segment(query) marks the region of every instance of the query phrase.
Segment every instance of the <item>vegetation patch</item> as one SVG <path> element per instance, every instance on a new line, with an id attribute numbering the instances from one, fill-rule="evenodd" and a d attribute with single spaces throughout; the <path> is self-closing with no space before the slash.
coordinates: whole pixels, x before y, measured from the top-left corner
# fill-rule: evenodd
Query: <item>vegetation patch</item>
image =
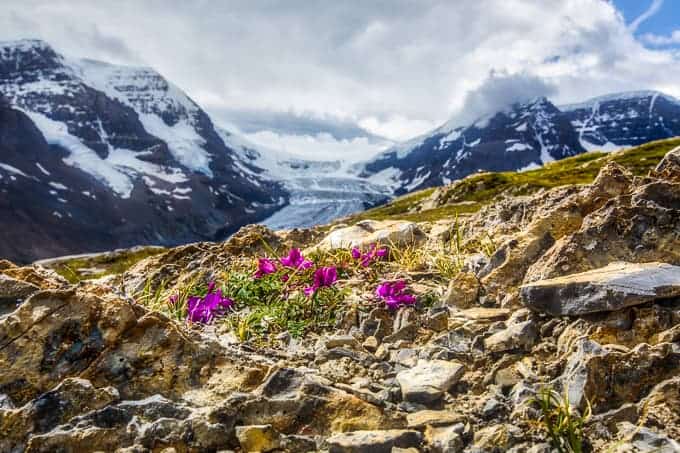
<path id="1" fill-rule="evenodd" d="M 148 257 L 153 256 L 165 251 L 167 249 L 160 247 L 137 247 L 130 249 L 125 249 L 109 252 L 65 259 L 63 260 L 58 259 L 47 261 L 43 264 L 47 267 L 52 269 L 71 283 L 77 283 L 83 280 L 95 279 L 109 275 L 121 274 L 138 262 Z"/>

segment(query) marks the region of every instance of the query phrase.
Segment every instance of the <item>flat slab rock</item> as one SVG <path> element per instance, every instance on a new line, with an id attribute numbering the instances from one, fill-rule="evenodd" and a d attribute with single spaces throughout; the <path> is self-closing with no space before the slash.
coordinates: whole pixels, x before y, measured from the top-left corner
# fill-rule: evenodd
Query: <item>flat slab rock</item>
<path id="1" fill-rule="evenodd" d="M 393 448 L 413 448 L 418 447 L 422 441 L 422 436 L 420 432 L 413 430 L 386 430 L 382 431 L 357 431 L 338 434 L 334 435 L 327 440 L 328 449 L 330 453 L 389 453 L 393 451 Z"/>
<path id="2" fill-rule="evenodd" d="M 613 311 L 655 300 L 680 296 L 680 267 L 663 263 L 632 263 L 616 262 L 596 270 L 550 279 L 537 281 L 521 287 L 520 292 L 524 305 L 535 311 L 543 312 L 556 316 L 571 316 L 591 313 Z"/>

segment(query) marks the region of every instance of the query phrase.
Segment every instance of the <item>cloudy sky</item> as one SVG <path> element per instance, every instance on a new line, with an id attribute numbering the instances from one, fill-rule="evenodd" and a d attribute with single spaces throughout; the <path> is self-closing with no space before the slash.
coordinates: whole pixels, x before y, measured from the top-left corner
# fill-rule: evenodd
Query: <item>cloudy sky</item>
<path id="1" fill-rule="evenodd" d="M 0 14 L 0 39 L 43 38 L 65 54 L 127 64 L 152 66 L 183 89 L 209 112 L 217 122 L 236 128 L 258 143 L 321 158 L 365 158 L 391 141 L 405 140 L 425 132 L 452 118 L 462 121 L 516 99 L 544 95 L 561 104 L 615 91 L 655 89 L 680 97 L 680 0 L 360 0 L 350 1 L 322 0 L 116 0 L 4 0 Z"/>

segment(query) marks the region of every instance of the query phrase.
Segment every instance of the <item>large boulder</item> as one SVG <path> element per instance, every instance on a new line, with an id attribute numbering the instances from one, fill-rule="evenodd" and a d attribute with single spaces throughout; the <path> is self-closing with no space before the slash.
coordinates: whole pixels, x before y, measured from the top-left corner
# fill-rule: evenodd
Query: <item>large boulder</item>
<path id="1" fill-rule="evenodd" d="M 598 312 L 613 311 L 659 299 L 680 296 L 680 267 L 662 263 L 646 263 L 642 264 L 617 262 L 599 269 L 571 275 L 533 282 L 522 286 L 520 292 L 524 304 L 533 310 L 550 314 L 554 316 L 572 316 Z"/>
<path id="2" fill-rule="evenodd" d="M 618 197 L 587 216 L 578 230 L 560 239 L 528 269 L 524 283 L 596 269 L 616 261 L 637 262 L 663 262 L 680 266 L 680 183 L 663 180 L 648 180 L 642 185 L 636 188 L 632 194 Z"/>
<path id="3" fill-rule="evenodd" d="M 20 405 L 53 388 L 68 377 L 80 377 L 88 379 L 97 387 L 110 386 L 117 388 L 123 398 L 138 398 L 158 393 L 168 396 L 176 396 L 206 381 L 218 358 L 219 347 L 214 343 L 192 338 L 166 317 L 158 313 L 147 312 L 144 308 L 119 299 L 106 300 L 78 290 L 52 290 L 40 292 L 30 297 L 0 323 L 0 392 L 8 395 L 16 405 Z"/>
<path id="4" fill-rule="evenodd" d="M 549 209 L 538 210 L 531 222 L 521 233 L 502 244 L 479 274 L 482 284 L 489 293 L 496 294 L 506 288 L 518 285 L 524 280 L 526 274 L 543 255 L 560 239 L 570 235 L 581 228 L 585 217 L 602 207 L 609 200 L 629 193 L 633 175 L 618 164 L 611 162 L 602 168 L 592 184 L 567 197 L 558 204 L 549 206 Z"/>

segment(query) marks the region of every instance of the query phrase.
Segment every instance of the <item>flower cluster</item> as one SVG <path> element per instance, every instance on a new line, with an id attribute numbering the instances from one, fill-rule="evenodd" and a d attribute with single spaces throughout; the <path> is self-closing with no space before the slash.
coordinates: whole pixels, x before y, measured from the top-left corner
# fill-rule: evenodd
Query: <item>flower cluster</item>
<path id="1" fill-rule="evenodd" d="M 210 323 L 216 317 L 222 315 L 235 304 L 232 299 L 223 296 L 221 289 L 215 289 L 215 282 L 209 282 L 208 289 L 206 295 L 202 297 L 198 296 L 192 296 L 188 298 L 187 305 L 188 312 L 187 319 L 193 323 Z"/>
<path id="2" fill-rule="evenodd" d="M 312 261 L 305 259 L 301 253 L 300 249 L 296 248 L 292 248 L 289 252 L 288 256 L 279 259 L 279 262 L 284 266 L 288 268 L 295 269 L 308 269 L 312 267 L 314 263 Z"/>
<path id="3" fill-rule="evenodd" d="M 305 259 L 299 248 L 292 248 L 287 256 L 279 259 L 279 263 L 285 268 L 296 270 L 303 269 L 310 269 L 314 264 L 312 261 Z M 258 268 L 255 274 L 255 278 L 261 278 L 266 275 L 276 273 L 278 270 L 276 263 L 272 260 L 267 258 L 260 258 L 258 261 Z M 288 275 L 283 273 L 282 278 L 286 282 L 288 279 Z"/>
<path id="4" fill-rule="evenodd" d="M 313 281 L 312 285 L 305 288 L 304 293 L 310 298 L 319 288 L 324 287 L 331 287 L 337 280 L 337 268 L 333 266 L 329 267 L 323 267 L 316 270 L 313 277 Z"/>
<path id="5" fill-rule="evenodd" d="M 328 267 L 321 267 L 315 270 L 312 276 L 312 283 L 304 288 L 304 293 L 309 297 L 315 294 L 318 289 L 322 287 L 331 287 L 337 280 L 337 268 L 333 266 Z M 296 272 L 306 270 L 312 268 L 315 264 L 310 260 L 306 259 L 298 248 L 292 248 L 289 252 L 287 256 L 280 258 L 279 262 L 284 269 L 284 273 L 281 277 L 282 281 L 288 282 L 290 277 L 285 271 L 291 269 Z M 271 260 L 264 258 L 260 258 L 258 262 L 258 269 L 255 274 L 255 278 L 260 278 L 265 275 L 274 273 L 278 271 L 276 264 Z"/>
<path id="6" fill-rule="evenodd" d="M 305 258 L 299 248 L 292 248 L 286 256 L 276 259 L 262 257 L 257 260 L 256 269 L 229 275 L 222 289 L 217 289 L 215 282 L 210 282 L 204 295 L 193 295 L 186 299 L 187 322 L 207 324 L 234 308 L 235 302 L 226 295 L 233 295 L 239 304 L 250 308 L 261 305 L 269 307 L 304 307 L 301 309 L 293 308 L 295 313 L 302 313 L 305 319 L 320 316 L 318 310 L 323 311 L 325 306 L 332 306 L 340 295 L 339 291 L 319 292 L 322 288 L 333 288 L 338 280 L 338 265 L 332 260 L 330 264 L 323 257 L 318 264 Z M 416 304 L 416 298 L 409 293 L 403 280 L 382 282 L 376 289 L 376 295 L 391 309 Z M 365 252 L 355 246 L 350 250 L 352 259 L 363 267 L 368 267 L 374 262 L 387 256 L 388 250 L 372 244 Z M 282 325 L 291 328 L 297 327 L 300 321 L 293 317 L 282 318 Z M 170 305 L 181 308 L 180 295 L 173 295 L 170 299 Z M 314 299 L 315 303 L 310 305 L 305 302 L 305 297 Z"/>
<path id="7" fill-rule="evenodd" d="M 406 283 L 402 280 L 391 282 L 384 282 L 379 285 L 376 290 L 376 295 L 383 300 L 388 308 L 393 309 L 403 306 L 414 305 L 416 302 L 416 298 L 412 295 L 406 292 Z"/>
<path id="8" fill-rule="evenodd" d="M 388 250 L 385 248 L 377 248 L 376 244 L 371 244 L 368 251 L 364 252 L 358 247 L 353 247 L 351 250 L 351 254 L 353 259 L 358 261 L 364 267 L 368 267 L 374 260 L 381 259 L 387 256 Z"/>

